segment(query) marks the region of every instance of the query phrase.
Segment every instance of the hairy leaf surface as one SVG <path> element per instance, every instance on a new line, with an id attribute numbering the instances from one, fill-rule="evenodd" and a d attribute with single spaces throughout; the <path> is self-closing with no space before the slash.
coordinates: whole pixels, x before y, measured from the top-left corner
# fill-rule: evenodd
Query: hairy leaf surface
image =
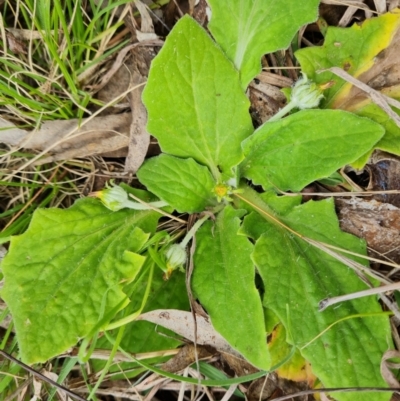
<path id="1" fill-rule="evenodd" d="M 313 181 L 330 176 L 334 172 L 341 167 L 354 161 L 367 152 L 384 135 L 384 129 L 378 124 L 366 118 L 362 118 L 350 113 L 338 110 L 303 110 L 276 122 L 266 123 L 257 130 L 254 135 L 249 138 L 242 144 L 246 158 L 241 165 L 243 175 L 251 180 L 256 184 L 261 184 L 265 189 L 278 188 L 282 190 L 299 191 Z"/>
<path id="2" fill-rule="evenodd" d="M 254 131 L 249 113 L 249 102 L 240 85 L 239 74 L 217 45 L 192 18 L 186 16 L 181 18 L 169 35 L 163 47 L 151 66 L 148 83 L 143 93 L 143 100 L 149 114 L 148 131 L 158 139 L 163 152 L 186 158 L 191 157 L 201 164 L 208 166 L 216 180 L 220 177 L 219 169 L 230 176 L 232 167 L 238 164 L 243 158 L 240 143 Z"/>
<path id="3" fill-rule="evenodd" d="M 381 309 L 375 297 L 368 297 L 344 303 L 321 312 L 317 311 L 319 301 L 329 296 L 335 296 L 366 289 L 365 285 L 350 268 L 286 230 L 266 221 L 261 222 L 265 231 L 256 242 L 253 258 L 263 279 L 265 287 L 264 305 L 274 311 L 282 321 L 288 333 L 289 341 L 297 346 L 305 358 L 311 362 L 312 370 L 326 387 L 386 386 L 380 372 L 380 363 L 383 353 L 391 346 L 389 322 L 387 316 L 379 316 Z M 350 250 L 365 255 L 365 246 L 362 240 L 340 231 L 332 200 L 317 202 L 310 202 L 296 207 L 282 219 L 289 227 L 307 237 Z M 390 394 L 379 393 L 359 394 L 355 393 L 347 394 L 334 394 L 338 400 L 389 400 Z M 340 319 L 359 314 L 372 314 L 377 315 L 352 318 L 338 322 Z M 316 337 L 336 321 L 337 323 L 319 337 Z"/>
<path id="4" fill-rule="evenodd" d="M 165 201 L 179 212 L 182 213 L 186 212 L 191 213 L 204 211 L 206 206 L 210 206 L 216 203 L 215 194 L 213 197 L 213 189 L 216 184 L 207 167 L 199 165 L 194 159 L 182 159 L 168 155 L 162 154 L 162 155 L 152 158 L 145 162 L 137 173 L 139 179 L 147 188 L 161 199 Z"/>
<path id="5" fill-rule="evenodd" d="M 319 0 L 310 0 L 303 2 L 296 0 L 209 0 L 212 12 L 211 20 L 208 26 L 213 36 L 239 71 L 241 75 L 242 86 L 246 88 L 249 83 L 261 70 L 261 58 L 264 54 L 287 48 L 296 33 L 301 26 L 316 20 Z"/>
<path id="6" fill-rule="evenodd" d="M 195 267 L 192 278 L 193 290 L 209 314 L 214 328 L 228 341 L 231 346 L 242 354 L 250 363 L 259 368 L 267 370 L 270 366 L 270 358 L 266 343 L 266 336 L 262 306 L 259 294 L 255 286 L 255 268 L 250 258 L 253 246 L 246 237 L 237 235 L 243 211 L 234 210 L 231 206 L 227 206 L 218 216 L 214 228 L 212 222 L 206 222 L 196 234 L 196 251 L 194 257 Z"/>
<path id="7" fill-rule="evenodd" d="M 128 301 L 123 289 L 124 284 L 131 282 L 136 276 L 144 261 L 144 257 L 138 254 L 149 237 L 147 233 L 155 230 L 159 214 L 152 211 L 140 211 L 122 210 L 114 213 L 104 207 L 96 200 L 87 198 L 79 201 L 67 210 L 52 209 L 36 211 L 28 230 L 20 236 L 12 238 L 10 250 L 2 265 L 5 281 L 2 296 L 7 303 L 13 316 L 22 359 L 28 363 L 43 362 L 75 345 L 79 339 L 89 335 L 99 321 L 104 318 L 116 308 L 121 309 Z"/>

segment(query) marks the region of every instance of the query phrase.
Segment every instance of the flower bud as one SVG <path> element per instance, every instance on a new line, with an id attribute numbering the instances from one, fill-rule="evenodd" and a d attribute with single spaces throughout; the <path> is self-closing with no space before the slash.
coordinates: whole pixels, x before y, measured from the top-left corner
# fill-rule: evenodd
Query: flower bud
<path id="1" fill-rule="evenodd" d="M 292 90 L 290 102 L 296 107 L 300 109 L 304 109 L 316 107 L 319 105 L 321 99 L 324 97 L 322 89 L 315 83 L 307 78 L 306 74 L 304 72 L 303 75 L 295 84 Z"/>
<path id="2" fill-rule="evenodd" d="M 149 210 L 153 208 L 157 208 L 164 207 L 169 204 L 163 201 L 158 201 L 146 203 L 140 203 L 129 200 L 128 194 L 121 186 L 115 185 L 111 181 L 111 186 L 106 185 L 106 189 L 96 192 L 92 193 L 91 196 L 95 196 L 99 198 L 105 207 L 106 207 L 112 211 L 118 211 L 124 208 L 128 208 L 136 210 Z"/>
<path id="3" fill-rule="evenodd" d="M 117 211 L 127 207 L 127 204 L 129 204 L 128 195 L 126 191 L 122 187 L 115 185 L 107 188 L 103 190 L 98 192 L 97 195 L 100 199 L 104 206 L 113 211 Z"/>
<path id="4" fill-rule="evenodd" d="M 167 260 L 166 264 L 167 264 L 168 271 L 172 271 L 178 268 L 183 266 L 186 263 L 187 257 L 186 249 L 179 244 L 173 244 L 172 246 L 168 248 L 165 254 Z"/>

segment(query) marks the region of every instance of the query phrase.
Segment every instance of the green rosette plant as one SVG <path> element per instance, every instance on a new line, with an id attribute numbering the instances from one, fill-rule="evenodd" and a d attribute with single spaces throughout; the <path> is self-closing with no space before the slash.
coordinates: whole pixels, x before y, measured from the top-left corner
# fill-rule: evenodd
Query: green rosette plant
<path id="1" fill-rule="evenodd" d="M 293 89 L 289 108 L 296 107 L 298 111 L 284 118 L 277 117 L 254 130 L 244 89 L 260 70 L 260 55 L 288 46 L 298 27 L 316 19 L 318 1 L 310 1 L 299 9 L 298 1 L 212 1 L 212 16 L 209 28 L 216 41 L 188 15 L 181 18 L 168 36 L 164 45 L 152 64 L 143 99 L 148 112 L 148 130 L 159 142 L 162 153 L 146 161 L 136 175 L 148 191 L 138 194 L 144 203 L 131 202 L 125 193 L 134 191 L 125 186 L 106 189 L 100 196 L 103 205 L 96 199 L 83 199 L 67 210 L 38 210 L 25 234 L 12 238 L 10 250 L 1 267 L 5 278 L 2 294 L 13 315 L 22 358 L 27 363 L 43 362 L 97 332 L 117 327 L 119 314 L 132 300 L 137 280 L 151 280 L 152 265 L 158 264 L 163 269 L 167 287 L 171 281 L 184 283 L 185 276 L 174 271 L 186 266 L 188 241 L 195 237 L 193 260 L 192 291 L 209 315 L 213 326 L 247 361 L 267 373 L 277 362 L 266 341 L 272 325 L 268 320 L 273 314 L 286 330 L 286 342 L 311 364 L 312 370 L 324 387 L 387 387 L 379 370 L 382 354 L 391 346 L 389 321 L 376 299 L 371 297 L 350 301 L 320 313 L 318 303 L 325 298 L 361 290 L 368 287 L 344 262 L 340 249 L 361 257 L 345 255 L 350 261 L 365 266 L 366 247 L 364 241 L 340 230 L 332 199 L 302 203 L 300 196 L 281 196 L 279 191 L 299 191 L 314 181 L 329 177 L 346 164 L 351 164 L 371 150 L 384 134 L 381 124 L 345 111 L 315 109 L 323 95 L 321 89 L 304 76 Z M 196 214 L 198 221 L 183 240 L 156 227 L 165 206 L 180 213 Z M 389 393 L 336 393 L 332 396 L 339 400 L 389 400 Z M 180 305 L 187 305 L 182 285 L 169 288 Z M 291 15 L 289 21 L 282 22 L 280 15 Z M 133 334 L 140 337 L 139 327 Z M 262 280 L 256 286 L 256 275 Z M 244 30 L 236 28 L 236 20 Z"/>

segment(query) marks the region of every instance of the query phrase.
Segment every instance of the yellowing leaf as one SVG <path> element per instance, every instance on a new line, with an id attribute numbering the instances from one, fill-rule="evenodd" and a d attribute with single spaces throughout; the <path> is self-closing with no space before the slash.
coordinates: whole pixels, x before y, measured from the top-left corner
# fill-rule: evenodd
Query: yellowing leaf
<path id="1" fill-rule="evenodd" d="M 277 374 L 282 378 L 298 382 L 307 382 L 308 385 L 312 387 L 317 377 L 312 372 L 310 363 L 303 358 L 298 350 L 296 351 L 291 359 L 276 370 Z M 273 330 L 269 343 L 269 349 L 271 354 L 272 364 L 274 365 L 285 358 L 290 352 L 291 348 L 286 341 L 286 330 L 282 324 L 278 324 Z"/>
<path id="2" fill-rule="evenodd" d="M 400 9 L 396 9 L 377 18 L 368 19 L 361 24 L 355 24 L 350 28 L 342 28 L 330 27 L 327 32 L 326 38 L 323 46 L 304 49 L 297 51 L 296 55 L 304 72 L 312 79 L 319 84 L 324 84 L 333 80 L 335 84 L 324 92 L 325 99 L 320 106 L 327 108 L 338 108 L 351 111 L 361 116 L 366 116 L 383 125 L 386 130 L 384 137 L 374 147 L 400 155 L 400 129 L 383 110 L 373 103 L 367 94 L 341 78 L 328 71 L 320 73 L 316 71 L 338 66 L 357 79 L 367 84 L 372 88 L 391 97 L 400 99 Z"/>

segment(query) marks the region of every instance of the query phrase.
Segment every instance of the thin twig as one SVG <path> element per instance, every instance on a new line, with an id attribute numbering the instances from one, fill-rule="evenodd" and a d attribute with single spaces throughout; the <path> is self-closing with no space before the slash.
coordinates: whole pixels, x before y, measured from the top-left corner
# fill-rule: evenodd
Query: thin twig
<path id="1" fill-rule="evenodd" d="M 389 291 L 400 290 L 400 281 L 395 283 L 383 286 L 372 288 L 365 290 L 339 296 L 328 298 L 326 298 L 319 303 L 319 311 L 323 311 L 328 307 L 337 303 L 359 298 L 372 295 L 381 294 Z"/>
<path id="2" fill-rule="evenodd" d="M 368 94 L 372 101 L 389 115 L 400 128 L 400 116 L 391 109 L 388 105 L 391 105 L 397 108 L 400 108 L 400 102 L 372 88 L 368 85 L 358 80 L 346 72 L 342 69 L 338 67 L 331 67 L 331 68 L 319 70 L 318 73 L 329 71 L 350 83 Z"/>
<path id="3" fill-rule="evenodd" d="M 36 377 L 39 379 L 44 381 L 66 393 L 69 396 L 77 400 L 82 401 L 87 401 L 86 399 L 77 394 L 56 382 L 42 374 L 41 373 L 22 362 L 15 358 L 9 354 L 2 350 L 0 350 L 0 355 L 1 355 L 11 361 L 19 365 Z"/>

